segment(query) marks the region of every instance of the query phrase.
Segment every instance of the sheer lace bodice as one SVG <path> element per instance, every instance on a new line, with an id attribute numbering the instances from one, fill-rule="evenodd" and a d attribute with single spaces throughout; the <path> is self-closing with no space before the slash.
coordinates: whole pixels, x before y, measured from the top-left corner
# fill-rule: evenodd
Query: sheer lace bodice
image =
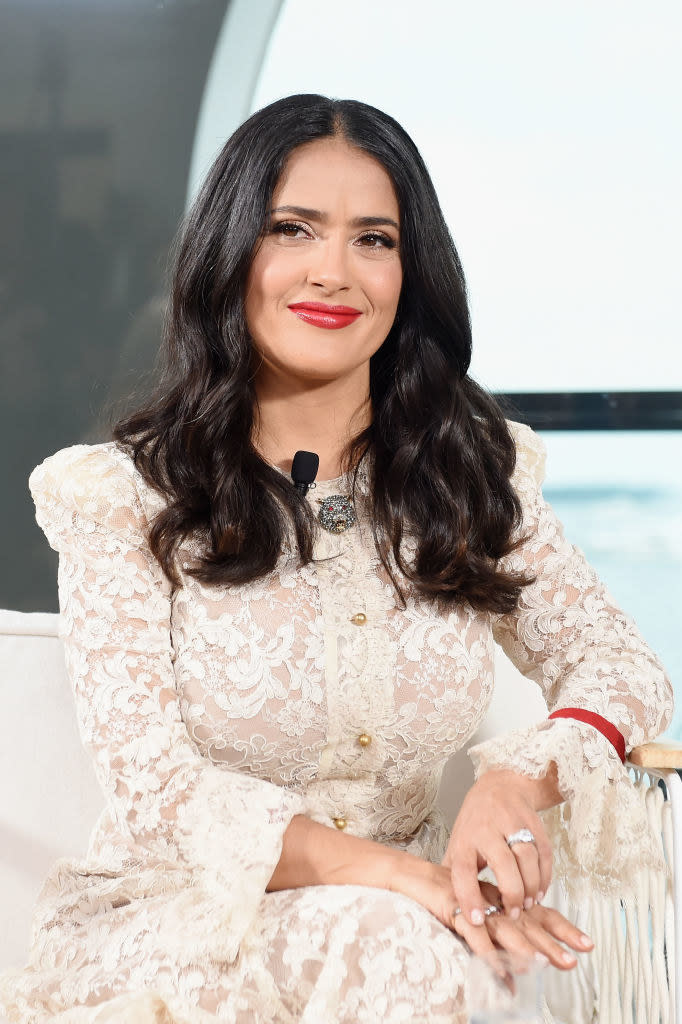
<path id="1" fill-rule="evenodd" d="M 660 665 L 630 622 L 615 606 L 580 553 L 564 540 L 560 526 L 541 496 L 543 447 L 529 429 L 514 425 L 519 453 L 515 485 L 524 505 L 523 543 L 507 561 L 536 575 L 513 615 L 491 616 L 465 606 L 448 609 L 408 591 L 406 608 L 401 607 L 374 550 L 361 499 L 356 526 L 339 536 L 320 531 L 312 564 L 300 568 L 293 553 L 285 550 L 274 573 L 248 586 L 208 587 L 187 575 L 198 540 L 181 549 L 182 586 L 173 589 L 149 550 L 145 532 L 161 501 L 114 445 L 78 446 L 58 453 L 35 470 L 30 480 L 39 522 L 60 557 L 59 581 L 62 633 L 83 742 L 89 747 L 108 803 L 83 862 L 62 862 L 49 877 L 38 908 L 32 970 L 0 984 L 20 1006 L 64 1008 L 159 986 L 153 980 L 174 971 L 193 972 L 193 984 L 160 987 L 177 1018 L 200 997 L 226 1021 L 305 1019 L 273 1016 L 272 966 L 265 959 L 264 906 L 279 907 L 281 935 L 266 940 L 294 962 L 304 954 L 289 914 L 321 915 L 317 952 L 308 945 L 305 957 L 333 963 L 325 928 L 337 925 L 326 890 L 264 895 L 290 818 L 302 812 L 330 826 L 342 819 L 351 832 L 439 860 L 448 837 L 434 807 L 442 768 L 480 724 L 492 692 L 494 639 L 542 687 L 550 706 L 582 706 L 613 720 L 632 746 L 658 734 L 671 718 L 671 690 Z M 643 817 L 612 747 L 590 727 L 561 719 L 481 744 L 471 752 L 479 770 L 501 765 L 538 776 L 555 759 L 567 805 L 549 815 L 561 870 L 574 885 L 587 877 L 605 887 L 626 880 L 638 858 L 652 856 Z M 418 996 L 431 1021 L 456 1019 L 434 978 L 454 978 L 465 953 L 445 929 L 447 949 Z M 339 964 L 338 1020 L 359 1020 L 357 982 L 343 981 L 349 965 L 344 945 Z M 400 911 L 414 934 L 445 951 L 437 922 L 402 901 Z M 244 965 L 259 976 L 248 1017 L 238 1015 L 239 992 L 249 992 Z M 320 484 L 308 497 L 313 503 L 338 491 L 344 480 Z M 390 927 L 377 947 L 393 956 Z M 112 981 L 113 964 L 123 964 L 120 984 Z M 102 950 L 109 950 L 111 970 L 102 972 Z M 630 847 L 617 848 L 625 828 Z"/>

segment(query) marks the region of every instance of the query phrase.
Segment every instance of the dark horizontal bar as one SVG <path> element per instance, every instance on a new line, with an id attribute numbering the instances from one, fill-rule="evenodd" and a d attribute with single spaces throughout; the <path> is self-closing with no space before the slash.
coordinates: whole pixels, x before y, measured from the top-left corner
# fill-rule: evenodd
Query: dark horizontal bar
<path id="1" fill-rule="evenodd" d="M 565 392 L 497 393 L 496 397 L 510 418 L 519 420 L 538 430 L 682 430 L 682 391 L 615 392 Z"/>

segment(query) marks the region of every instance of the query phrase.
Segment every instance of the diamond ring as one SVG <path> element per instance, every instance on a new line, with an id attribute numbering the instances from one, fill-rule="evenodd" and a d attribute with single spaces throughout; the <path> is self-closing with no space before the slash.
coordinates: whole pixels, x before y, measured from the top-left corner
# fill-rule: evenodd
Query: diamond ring
<path id="1" fill-rule="evenodd" d="M 506 839 L 507 845 L 511 848 L 512 845 L 518 843 L 530 843 L 535 844 L 536 840 L 532 832 L 528 828 L 524 827 L 509 835 Z"/>
<path id="2" fill-rule="evenodd" d="M 499 906 L 490 905 L 483 910 L 483 912 L 485 917 L 488 917 L 497 914 L 501 912 Z M 461 907 L 457 906 L 452 914 L 453 918 L 458 916 L 463 912 Z"/>

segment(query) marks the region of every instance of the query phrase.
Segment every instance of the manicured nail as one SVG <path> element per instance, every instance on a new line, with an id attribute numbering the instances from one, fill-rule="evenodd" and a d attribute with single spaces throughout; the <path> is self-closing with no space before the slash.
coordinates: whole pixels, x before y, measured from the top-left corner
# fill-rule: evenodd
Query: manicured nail
<path id="1" fill-rule="evenodd" d="M 591 948 L 594 944 L 592 940 L 586 934 L 581 934 L 580 939 L 580 944 L 585 948 Z"/>
<path id="2" fill-rule="evenodd" d="M 471 920 L 474 925 L 479 926 L 483 924 L 485 919 L 484 916 L 483 911 L 477 908 L 471 912 Z"/>
<path id="3" fill-rule="evenodd" d="M 549 961 L 548 957 L 538 951 L 534 954 L 534 958 L 536 962 L 542 965 L 548 965 Z"/>
<path id="4" fill-rule="evenodd" d="M 527 896 L 524 900 L 524 910 L 528 910 L 533 906 L 534 902 L 532 898 Z"/>
<path id="5" fill-rule="evenodd" d="M 541 903 L 544 898 L 545 894 L 542 890 L 537 893 L 536 901 L 537 903 Z"/>
<path id="6" fill-rule="evenodd" d="M 521 912 L 520 908 L 514 907 L 510 910 L 509 915 L 512 920 L 517 920 L 520 918 Z"/>
<path id="7" fill-rule="evenodd" d="M 571 954 L 567 952 L 563 952 L 561 955 L 561 958 L 564 963 L 571 963 L 575 962 L 575 957 Z"/>

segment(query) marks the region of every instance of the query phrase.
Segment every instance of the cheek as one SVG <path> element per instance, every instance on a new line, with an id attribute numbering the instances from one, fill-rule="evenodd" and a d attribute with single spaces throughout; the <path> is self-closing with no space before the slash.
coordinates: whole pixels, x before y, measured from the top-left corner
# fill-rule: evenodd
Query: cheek
<path id="1" fill-rule="evenodd" d="M 399 299 L 402 283 L 402 268 L 397 262 L 390 265 L 375 268 L 377 272 L 373 275 L 372 294 L 377 309 L 388 314 L 394 314 Z"/>
<path id="2" fill-rule="evenodd" d="M 292 283 L 292 270 L 291 261 L 280 257 L 275 254 L 262 250 L 254 260 L 248 277 L 245 307 L 247 319 L 253 320 L 273 314 L 273 305 L 286 301 L 287 293 Z"/>

